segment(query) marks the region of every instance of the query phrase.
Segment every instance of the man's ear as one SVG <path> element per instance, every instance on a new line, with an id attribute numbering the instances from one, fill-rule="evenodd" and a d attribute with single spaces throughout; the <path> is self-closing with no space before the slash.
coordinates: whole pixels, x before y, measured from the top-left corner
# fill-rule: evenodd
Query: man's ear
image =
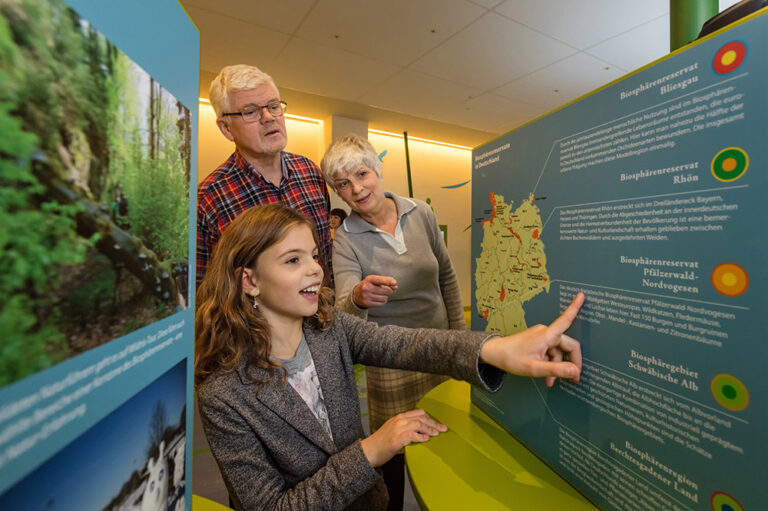
<path id="1" fill-rule="evenodd" d="M 255 281 L 254 274 L 253 270 L 246 268 L 239 268 L 238 271 L 240 275 L 241 284 L 244 292 L 250 296 L 255 297 L 259 296 L 259 291 L 258 286 Z"/>
<path id="2" fill-rule="evenodd" d="M 234 141 L 234 138 L 229 129 L 228 125 L 224 119 L 222 118 L 218 118 L 216 122 L 219 128 L 222 133 L 228 140 L 233 141 Z"/>

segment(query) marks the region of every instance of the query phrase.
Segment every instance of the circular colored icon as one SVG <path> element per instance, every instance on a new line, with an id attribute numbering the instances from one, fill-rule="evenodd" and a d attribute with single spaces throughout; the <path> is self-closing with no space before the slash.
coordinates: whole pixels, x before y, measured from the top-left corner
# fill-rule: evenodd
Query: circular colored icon
<path id="1" fill-rule="evenodd" d="M 711 282 L 716 291 L 726 296 L 733 297 L 743 294 L 749 286 L 749 278 L 747 273 L 740 265 L 730 262 L 726 262 L 720 264 L 713 269 L 711 276 Z"/>
<path id="2" fill-rule="evenodd" d="M 713 59 L 712 65 L 715 72 L 719 74 L 726 74 L 732 72 L 740 66 L 746 55 L 746 47 L 741 41 L 731 41 L 720 48 L 716 53 Z"/>
<path id="3" fill-rule="evenodd" d="M 731 375 L 725 374 L 719 374 L 712 379 L 711 388 L 713 395 L 719 404 L 725 408 L 732 411 L 740 411 L 745 409 L 749 403 L 749 394 L 747 389 L 741 381 Z"/>
<path id="4" fill-rule="evenodd" d="M 712 511 L 743 511 L 743 508 L 738 501 L 726 493 L 721 492 L 717 492 L 712 495 L 710 501 Z"/>
<path id="5" fill-rule="evenodd" d="M 712 160 L 711 168 L 713 176 L 720 181 L 727 182 L 733 181 L 741 177 L 747 171 L 749 164 L 749 159 L 747 153 L 742 149 L 735 147 L 729 147 L 718 152 Z"/>

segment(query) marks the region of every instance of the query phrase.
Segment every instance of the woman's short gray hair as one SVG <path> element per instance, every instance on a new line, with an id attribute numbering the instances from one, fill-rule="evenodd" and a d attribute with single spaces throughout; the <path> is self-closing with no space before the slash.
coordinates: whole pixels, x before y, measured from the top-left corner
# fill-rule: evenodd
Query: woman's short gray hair
<path id="1" fill-rule="evenodd" d="M 349 134 L 335 140 L 330 144 L 321 161 L 321 169 L 327 183 L 335 190 L 334 180 L 341 174 L 345 174 L 354 170 L 363 165 L 374 171 L 381 179 L 381 162 L 372 144 L 366 139 L 354 134 Z"/>

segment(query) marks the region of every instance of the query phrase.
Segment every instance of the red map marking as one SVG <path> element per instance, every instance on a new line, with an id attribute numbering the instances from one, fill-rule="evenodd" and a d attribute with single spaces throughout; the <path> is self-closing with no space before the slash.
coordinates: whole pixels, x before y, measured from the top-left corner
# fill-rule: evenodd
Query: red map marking
<path id="1" fill-rule="evenodd" d="M 491 213 L 491 218 L 485 220 L 481 222 L 481 225 L 485 225 L 486 223 L 490 221 L 491 225 L 493 224 L 493 219 L 495 219 L 496 215 L 496 202 L 495 195 L 493 191 L 491 191 L 489 196 L 489 200 L 492 206 Z"/>
<path id="2" fill-rule="evenodd" d="M 539 233 L 538 229 L 535 229 L 532 235 L 533 238 L 535 239 L 539 239 Z"/>
<path id="3" fill-rule="evenodd" d="M 500 301 L 504 301 L 506 294 L 505 290 L 503 285 L 501 286 L 500 297 Z"/>

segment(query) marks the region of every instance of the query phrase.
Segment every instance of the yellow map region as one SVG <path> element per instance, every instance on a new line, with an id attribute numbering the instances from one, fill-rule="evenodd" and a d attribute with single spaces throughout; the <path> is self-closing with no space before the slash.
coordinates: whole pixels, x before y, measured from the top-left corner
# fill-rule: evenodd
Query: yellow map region
<path id="1" fill-rule="evenodd" d="M 504 197 L 491 192 L 490 199 L 492 209 L 491 218 L 483 221 L 483 237 L 480 257 L 476 259 L 475 290 L 478 311 L 487 321 L 486 331 L 509 335 L 527 328 L 523 304 L 543 291 L 549 292 L 550 279 L 546 269 L 546 257 L 543 243 L 540 239 L 542 224 L 539 209 L 532 194 L 513 212 L 513 200 L 508 204 L 504 202 Z"/>

